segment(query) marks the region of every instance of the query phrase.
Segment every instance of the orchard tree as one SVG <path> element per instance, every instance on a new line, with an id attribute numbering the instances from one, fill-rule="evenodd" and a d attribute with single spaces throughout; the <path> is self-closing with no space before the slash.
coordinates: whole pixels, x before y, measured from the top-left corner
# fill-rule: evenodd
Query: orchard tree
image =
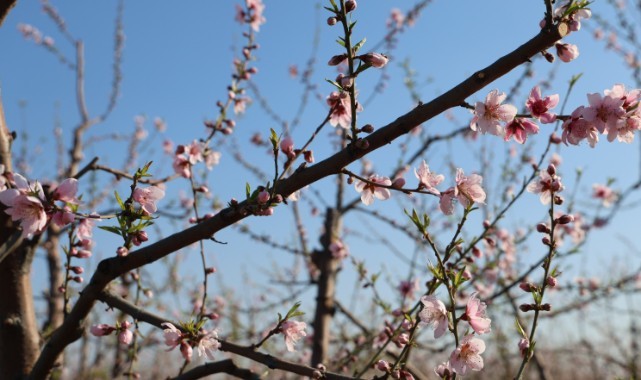
<path id="1" fill-rule="evenodd" d="M 119 2 L 108 11 L 115 16 L 112 50 L 87 46 L 65 14 L 79 15 L 84 4 L 60 4 L 62 11 L 43 0 L 39 17 L 24 3 L 1 3 L 2 38 L 17 49 L 2 56 L 3 98 L 0 102 L 0 335 L 0 368 L 5 378 L 199 378 L 214 374 L 242 378 L 386 379 L 525 378 L 639 378 L 638 307 L 641 276 L 634 215 L 638 208 L 641 168 L 633 142 L 641 126 L 641 81 L 635 20 L 641 6 L 623 1 L 546 0 L 527 5 L 490 2 L 457 5 L 421 0 L 400 9 L 349 0 L 285 3 L 246 0 L 233 4 L 142 5 Z M 146 80 L 157 66 L 165 74 L 142 89 L 127 84 Z M 93 68 L 107 69 L 104 51 L 111 53 L 111 76 Z M 34 107 L 55 106 L 54 116 Z M 32 131 L 32 118 L 48 126 Z M 44 26 L 22 18 L 42 17 Z M 106 100 L 95 94 L 107 87 Z M 129 12 L 148 19 L 128 19 Z M 187 28 L 190 35 L 171 35 Z M 87 29 L 100 30 L 98 21 Z M 311 54 L 302 65 L 301 54 Z"/>

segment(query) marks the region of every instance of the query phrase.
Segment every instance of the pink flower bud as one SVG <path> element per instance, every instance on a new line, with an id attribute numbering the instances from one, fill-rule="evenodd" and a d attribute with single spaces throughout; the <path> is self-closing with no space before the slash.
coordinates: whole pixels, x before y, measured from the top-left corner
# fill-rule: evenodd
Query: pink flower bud
<path id="1" fill-rule="evenodd" d="M 561 61 L 565 62 L 569 62 L 575 59 L 579 54 L 578 47 L 575 45 L 564 43 L 556 43 L 555 46 L 557 50 L 557 54 Z"/>
<path id="2" fill-rule="evenodd" d="M 329 62 L 328 60 L 328 65 L 330 66 L 334 66 L 338 65 L 344 61 L 347 57 L 346 54 L 339 54 L 341 55 L 336 55 L 330 58 Z"/>
<path id="3" fill-rule="evenodd" d="M 543 223 L 539 223 L 538 225 L 537 223 L 536 230 L 540 233 L 549 233 L 550 231 L 550 230 L 547 225 Z"/>
<path id="4" fill-rule="evenodd" d="M 374 127 L 370 124 L 367 124 L 361 128 L 361 130 L 362 132 L 370 134 L 371 133 L 374 131 Z"/>
<path id="5" fill-rule="evenodd" d="M 557 223 L 563 225 L 568 224 L 574 221 L 574 216 L 572 215 L 566 214 L 556 219 L 556 221 Z"/>
<path id="6" fill-rule="evenodd" d="M 264 190 L 260 192 L 257 197 L 257 202 L 260 204 L 265 204 L 269 201 L 270 197 L 270 193 Z"/>
<path id="7" fill-rule="evenodd" d="M 379 360 L 376 364 L 376 368 L 381 371 L 386 372 L 386 373 L 390 371 L 391 368 L 389 363 L 387 361 L 383 360 Z"/>
<path id="8" fill-rule="evenodd" d="M 557 278 L 552 276 L 548 276 L 546 280 L 547 283 L 549 287 L 553 288 L 557 286 L 558 282 Z"/>
<path id="9" fill-rule="evenodd" d="M 406 182 L 404 178 L 400 177 L 394 180 L 391 186 L 397 189 L 401 189 L 405 186 Z"/>
<path id="10" fill-rule="evenodd" d="M 311 150 L 307 150 L 303 152 L 303 155 L 306 162 L 310 163 L 314 163 L 315 160 L 314 159 L 313 153 Z"/>
<path id="11" fill-rule="evenodd" d="M 378 53 L 369 53 L 359 56 L 359 57 L 363 62 L 372 66 L 373 67 L 377 68 L 381 68 L 385 66 L 388 62 L 388 58 L 386 55 Z"/>
<path id="12" fill-rule="evenodd" d="M 119 334 L 118 337 L 119 342 L 123 344 L 128 345 L 133 341 L 133 332 L 127 329 L 123 329 Z"/>
<path id="13" fill-rule="evenodd" d="M 97 325 L 92 325 L 90 329 L 90 333 L 95 336 L 101 336 L 110 335 L 114 330 L 115 332 L 115 327 L 105 324 L 99 324 Z"/>
<path id="14" fill-rule="evenodd" d="M 337 19 L 336 17 L 329 17 L 327 20 L 327 24 L 330 26 L 332 26 L 336 24 L 338 20 Z"/>
<path id="15" fill-rule="evenodd" d="M 348 13 L 356 9 L 357 5 L 357 2 L 354 0 L 349 0 L 345 2 L 345 9 Z"/>
<path id="16" fill-rule="evenodd" d="M 116 251 L 117 255 L 123 257 L 128 255 L 129 254 L 129 250 L 125 247 L 123 246 L 119 246 Z"/>

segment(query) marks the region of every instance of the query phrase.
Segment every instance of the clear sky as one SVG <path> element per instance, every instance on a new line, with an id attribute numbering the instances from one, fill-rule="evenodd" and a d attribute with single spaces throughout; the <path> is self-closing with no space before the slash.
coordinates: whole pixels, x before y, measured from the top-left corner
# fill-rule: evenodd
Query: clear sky
<path id="1" fill-rule="evenodd" d="M 140 165 L 147 154 L 161 157 L 161 142 L 165 137 L 180 145 L 204 136 L 203 119 L 216 117 L 216 101 L 225 99 L 233 59 L 242 43 L 242 29 L 234 20 L 234 1 L 175 2 L 142 0 L 126 2 L 124 12 L 125 42 L 122 91 L 116 109 L 106 122 L 93 128 L 90 137 L 133 130 L 134 116 L 163 117 L 169 126 L 165 136 L 154 136 L 152 122 L 146 122 L 151 135 L 145 143 Z M 440 1 L 429 3 L 414 26 L 404 31 L 394 51 L 380 51 L 391 55 L 386 91 L 366 106 L 359 120 L 380 127 L 413 108 L 410 96 L 403 86 L 403 71 L 399 64 L 407 58 L 416 75 L 420 97 L 426 102 L 536 35 L 544 10 L 543 1 Z M 74 74 L 43 48 L 23 39 L 16 27 L 19 23 L 32 24 L 51 37 L 64 56 L 73 57 L 73 49 L 34 1 L 19 1 L 0 30 L 0 45 L 4 49 L 0 62 L 0 81 L 8 126 L 28 135 L 27 143 L 18 139 L 15 148 L 26 150 L 29 160 L 28 178 L 50 178 L 54 169 L 52 132 L 57 119 L 67 140 L 79 119 L 75 103 Z M 324 79 L 334 79 L 337 70 L 324 64 L 333 55 L 341 52 L 335 41 L 340 28 L 326 26 L 327 12 L 312 1 L 266 1 L 266 23 L 257 35 L 258 44 L 255 82 L 271 107 L 280 117 L 291 121 L 298 108 L 303 86 L 287 72 L 295 64 L 301 73 L 311 55 L 317 59 L 312 78 L 321 99 L 312 96 L 293 139 L 303 142 L 328 111 L 323 98 L 333 89 Z M 53 3 L 66 20 L 71 33 L 85 42 L 88 110 L 94 115 L 104 110 L 110 88 L 116 2 L 58 1 Z M 581 53 L 577 60 L 568 64 L 535 61 L 534 70 L 544 80 L 549 70 L 558 66 L 549 93 L 565 94 L 570 77 L 584 73 L 568 103 L 568 111 L 587 103 L 585 93 L 600 92 L 618 82 L 634 88 L 634 83 L 620 56 L 605 50 L 605 44 L 592 38 L 595 22 L 585 21 L 583 31 L 570 35 L 567 41 L 578 45 Z M 623 188 L 639 176 L 639 142 L 630 145 L 602 142 L 594 150 L 585 145 L 559 148 L 564 161 L 561 171 L 569 186 L 576 166 L 584 168 L 585 178 L 576 190 L 583 202 L 589 198 L 592 183 L 605 183 L 608 177 L 618 177 L 615 188 Z M 592 255 L 588 261 L 576 261 L 570 272 L 576 275 L 588 270 L 586 263 L 598 263 L 597 274 L 610 266 L 611 258 L 627 252 L 619 237 L 626 237 L 638 246 L 637 207 L 622 211 L 619 220 L 606 232 L 597 232 L 584 248 Z M 209 247 L 217 253 L 215 261 L 228 281 L 259 265 L 267 267 L 282 260 L 283 254 L 266 247 L 258 250 L 237 234 L 222 232 L 218 237 L 230 245 Z M 452 182 L 448 160 L 470 172 L 484 170 L 473 152 L 479 146 L 496 153 L 495 161 L 506 160 L 507 144 L 494 136 L 483 136 L 475 142 L 456 142 L 437 146 L 427 159 L 433 169 L 447 174 L 445 186 Z M 266 136 L 270 127 L 280 131 L 280 126 L 255 102 L 237 122 L 236 138 L 246 159 L 270 174 L 273 164 L 262 149 L 245 148 L 252 133 L 259 132 Z M 386 32 L 385 24 L 391 8 L 410 9 L 412 1 L 361 1 L 357 10 L 356 37 L 367 37 L 366 50 L 380 41 Z M 231 197 L 243 198 L 245 182 L 260 183 L 235 163 L 227 146 L 221 146 L 222 160 L 210 175 L 209 188 L 225 204 Z M 275 218 L 250 220 L 247 224 L 258 233 L 268 233 L 278 226 L 277 236 L 285 242 L 295 241 L 289 212 L 279 207 Z M 374 268 L 387 264 L 392 283 L 406 275 L 408 269 L 391 267 L 388 253 L 373 256 L 365 239 L 355 237 L 349 242 L 353 256 L 370 260 Z M 534 195 L 526 195 L 506 227 L 523 220 L 532 225 L 546 213 Z M 99 142 L 90 147 L 85 157 L 101 156 L 101 162 L 119 165 L 126 148 L 123 142 Z M 458 124 L 440 117 L 424 125 L 430 133 L 445 133 L 470 122 L 467 110 L 452 110 Z M 375 167 L 385 174 L 397 161 L 398 143 L 372 155 Z M 518 69 L 469 99 L 469 104 L 482 99 L 493 88 L 508 92 L 523 70 Z M 367 99 L 380 75 L 372 69 L 362 75 L 361 99 Z M 327 156 L 332 151 L 326 130 L 314 149 L 317 161 Z M 402 218 L 396 201 L 376 202 L 371 208 Z M 544 147 L 547 132 L 529 140 L 527 146 L 537 158 Z M 305 211 L 312 243 L 316 245 L 321 222 Z M 159 158 L 153 174 L 165 175 L 171 172 L 169 157 Z M 346 227 L 367 236 L 369 227 L 358 216 Z M 333 180 L 327 179 L 314 188 L 331 200 Z M 515 98 L 515 104 L 522 109 L 525 93 L 537 82 L 532 79 Z M 177 198 L 177 189 L 187 189 L 188 183 L 179 181 L 168 192 L 168 200 Z M 603 2 L 597 2 L 592 9 L 607 18 L 611 12 Z M 321 37 L 316 51 L 312 46 L 315 32 Z M 395 240 L 395 233 L 382 228 L 380 232 Z M 396 247 L 403 251 L 412 246 L 406 241 Z M 101 255 L 109 255 L 114 247 L 107 245 Z M 413 185 L 414 178 L 410 171 L 405 178 Z M 639 261 L 638 252 L 633 260 L 635 269 Z M 542 131 L 549 132 L 551 126 L 542 126 Z M 433 208 L 435 200 L 424 201 Z M 350 168 L 358 173 L 358 164 Z"/>

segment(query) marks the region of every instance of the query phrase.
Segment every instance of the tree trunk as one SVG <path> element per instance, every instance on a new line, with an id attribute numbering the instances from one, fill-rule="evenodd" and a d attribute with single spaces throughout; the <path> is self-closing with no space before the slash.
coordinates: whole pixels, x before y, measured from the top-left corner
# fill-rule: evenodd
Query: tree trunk
<path id="1" fill-rule="evenodd" d="M 312 260 L 319 270 L 317 299 L 316 300 L 316 310 L 313 324 L 314 332 L 312 347 L 312 354 L 311 363 L 313 367 L 327 362 L 329 344 L 331 327 L 331 322 L 335 312 L 335 301 L 336 279 L 338 260 L 333 257 L 329 248 L 332 241 L 336 239 L 339 233 L 341 226 L 342 216 L 334 209 L 328 208 L 326 213 L 325 226 L 325 233 L 321 238 L 322 249 L 313 253 Z"/>

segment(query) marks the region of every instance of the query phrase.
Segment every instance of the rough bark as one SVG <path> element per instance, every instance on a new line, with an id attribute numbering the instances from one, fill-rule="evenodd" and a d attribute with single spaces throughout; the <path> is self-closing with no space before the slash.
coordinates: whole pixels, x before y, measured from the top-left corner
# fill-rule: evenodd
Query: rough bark
<path id="1" fill-rule="evenodd" d="M 327 362 L 327 358 L 329 345 L 331 326 L 331 322 L 335 312 L 336 273 L 337 275 L 338 261 L 333 257 L 329 247 L 332 242 L 340 231 L 342 218 L 339 212 L 334 209 L 328 208 L 326 213 L 325 226 L 325 233 L 321 238 L 322 249 L 313 253 L 313 261 L 320 273 L 318 279 L 315 317 L 313 323 L 314 333 L 313 338 L 311 363 L 312 367 L 322 364 Z"/>

